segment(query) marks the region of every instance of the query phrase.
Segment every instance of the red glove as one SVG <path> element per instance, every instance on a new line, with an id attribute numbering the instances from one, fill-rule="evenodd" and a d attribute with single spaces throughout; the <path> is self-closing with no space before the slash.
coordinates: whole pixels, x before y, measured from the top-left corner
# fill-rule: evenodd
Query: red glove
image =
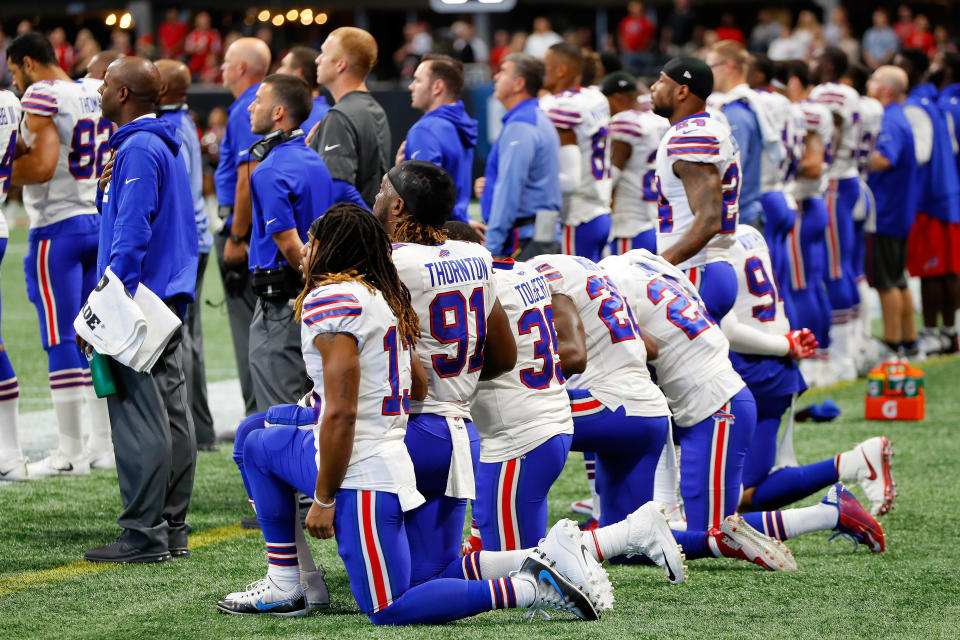
<path id="1" fill-rule="evenodd" d="M 815 348 L 819 345 L 816 338 L 810 329 L 795 330 L 788 332 L 785 336 L 789 344 L 789 350 L 786 356 L 793 359 L 802 359 L 811 357 L 814 353 Z"/>

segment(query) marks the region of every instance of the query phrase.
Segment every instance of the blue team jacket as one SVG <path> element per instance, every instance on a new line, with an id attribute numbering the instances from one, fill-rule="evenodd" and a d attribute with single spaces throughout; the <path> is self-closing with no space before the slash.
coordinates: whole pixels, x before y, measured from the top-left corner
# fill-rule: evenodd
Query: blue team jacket
<path id="1" fill-rule="evenodd" d="M 942 89 L 939 94 L 937 104 L 944 116 L 949 115 L 953 121 L 953 130 L 956 143 L 960 149 L 960 83 L 955 83 L 947 86 Z M 958 176 L 960 176 L 960 153 L 954 155 L 958 171 Z"/>
<path id="2" fill-rule="evenodd" d="M 406 139 L 405 160 L 421 160 L 433 163 L 443 168 L 453 177 L 457 190 L 457 200 L 450 219 L 467 222 L 469 218 L 467 208 L 472 190 L 472 168 L 474 152 L 477 141 L 477 122 L 466 113 L 462 102 L 458 101 L 454 104 L 444 105 L 423 115 L 409 130 Z"/>
<path id="3" fill-rule="evenodd" d="M 182 304 L 193 301 L 198 261 L 198 241 L 190 185 L 184 161 L 179 155 L 181 142 L 175 127 L 167 121 L 145 116 L 119 127 L 108 142 L 115 154 L 111 181 L 101 201 L 101 220 L 97 266 L 98 278 L 110 267 L 130 294 L 134 294 L 141 282 L 162 299 Z"/>
<path id="4" fill-rule="evenodd" d="M 953 152 L 948 125 L 943 113 L 937 105 L 937 90 L 931 82 L 914 87 L 904 104 L 920 107 L 926 112 L 932 124 L 933 136 L 932 154 L 929 162 L 919 168 L 921 185 L 917 210 L 944 222 L 951 223 L 960 222 L 960 181 L 958 181 L 957 167 Z"/>

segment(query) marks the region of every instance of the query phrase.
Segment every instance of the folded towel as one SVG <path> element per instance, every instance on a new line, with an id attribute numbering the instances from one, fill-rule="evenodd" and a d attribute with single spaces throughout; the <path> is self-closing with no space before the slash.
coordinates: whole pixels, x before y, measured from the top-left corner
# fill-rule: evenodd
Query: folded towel
<path id="1" fill-rule="evenodd" d="M 150 370 L 163 352 L 171 337 L 181 325 L 181 321 L 159 297 L 142 284 L 138 286 L 136 294 L 131 298 L 120 279 L 108 267 L 96 289 L 91 293 L 74 322 L 75 332 L 99 353 L 112 357 L 118 362 L 141 373 Z"/>
<path id="2" fill-rule="evenodd" d="M 135 352 L 143 341 L 147 331 L 147 323 L 143 312 L 126 290 L 122 282 L 108 267 L 97 286 L 90 294 L 73 323 L 76 333 L 101 354 L 114 357 L 131 349 Z"/>
<path id="3" fill-rule="evenodd" d="M 456 498 L 475 499 L 475 485 L 473 464 L 470 447 L 469 435 L 463 419 L 459 417 L 447 417 L 446 420 L 451 437 L 452 451 L 447 484 L 445 495 Z"/>

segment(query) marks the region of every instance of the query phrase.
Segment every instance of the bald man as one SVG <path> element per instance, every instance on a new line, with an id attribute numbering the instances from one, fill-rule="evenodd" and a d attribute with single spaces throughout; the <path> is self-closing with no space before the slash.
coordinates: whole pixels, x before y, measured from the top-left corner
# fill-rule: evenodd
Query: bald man
<path id="1" fill-rule="evenodd" d="M 331 93 L 335 104 L 312 133 L 310 144 L 322 157 L 335 182 L 345 182 L 354 186 L 368 206 L 372 206 L 383 176 L 390 167 L 390 131 L 386 115 L 382 107 L 370 94 L 365 81 L 376 63 L 378 50 L 376 41 L 367 31 L 353 27 L 341 27 L 331 32 L 324 42 L 317 58 L 317 82 Z"/>
<path id="2" fill-rule="evenodd" d="M 219 161 L 214 177 L 220 216 L 225 222 L 215 241 L 218 263 L 222 279 L 234 350 L 246 414 L 255 412 L 256 406 L 249 366 L 249 334 L 256 298 L 250 286 L 247 255 L 251 222 L 249 178 L 257 163 L 250 160 L 247 151 L 260 137 L 252 133 L 248 108 L 269 68 L 271 60 L 270 48 L 259 38 L 239 38 L 227 50 L 221 67 L 224 86 L 232 93 L 235 99 L 229 108 L 226 130 L 220 146 Z"/>
<path id="3" fill-rule="evenodd" d="M 907 241 L 920 195 L 918 190 L 919 174 L 912 130 L 902 107 L 909 85 L 906 72 L 895 66 L 881 66 L 873 74 L 867 84 L 868 95 L 880 101 L 884 108 L 881 130 L 869 166 L 868 185 L 875 198 L 875 222 L 867 221 L 865 273 L 870 286 L 877 289 L 880 298 L 884 330 L 884 340 L 892 355 L 904 351 L 918 339 L 913 317 L 913 302 L 905 277 Z"/>
<path id="4" fill-rule="evenodd" d="M 181 142 L 172 123 L 154 114 L 164 84 L 155 64 L 140 57 L 124 57 L 109 65 L 100 92 L 104 116 L 120 126 L 108 143 L 113 150 L 113 169 L 102 198 L 97 274 L 102 278 L 100 286 L 122 286 L 131 297 L 144 287 L 155 294 L 181 319 L 194 297 L 198 257 L 198 243 L 189 180 L 184 162 L 180 157 Z M 182 365 L 182 334 L 177 329 L 152 369 L 142 374 L 113 360 L 110 368 L 120 393 L 108 397 L 123 512 L 117 521 L 124 530 L 114 542 L 86 551 L 85 560 L 96 562 L 159 562 L 189 555 L 187 538 L 190 528 L 185 521 L 193 485 L 196 449 Z M 88 346 L 78 338 L 79 345 L 86 350 Z"/>
<path id="5" fill-rule="evenodd" d="M 188 306 L 184 320 L 184 366 L 190 410 L 193 419 L 198 450 L 207 451 L 218 450 L 211 411 L 208 404 L 203 349 L 200 304 L 203 280 L 213 242 L 202 191 L 203 173 L 200 144 L 195 123 L 189 113 L 187 102 L 187 94 L 191 81 L 191 74 L 186 64 L 176 60 L 162 59 L 155 62 L 161 81 L 158 104 L 158 118 L 170 122 L 176 129 L 182 144 L 180 155 L 185 161 L 190 183 L 194 214 L 197 232 L 199 254 L 197 280 L 194 295 L 196 301 Z"/>
<path id="6" fill-rule="evenodd" d="M 124 56 L 124 54 L 120 52 L 112 50 L 107 50 L 96 54 L 90 61 L 87 66 L 87 71 L 85 78 L 97 80 L 103 80 L 107 67 L 116 60 Z"/>

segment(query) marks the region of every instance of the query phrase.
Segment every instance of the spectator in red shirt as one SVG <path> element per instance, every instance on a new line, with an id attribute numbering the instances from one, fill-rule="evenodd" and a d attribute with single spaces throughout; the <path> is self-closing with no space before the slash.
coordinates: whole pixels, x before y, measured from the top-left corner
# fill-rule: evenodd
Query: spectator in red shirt
<path id="1" fill-rule="evenodd" d="M 652 21 L 645 15 L 645 8 L 642 2 L 635 0 L 628 3 L 627 9 L 628 13 L 620 22 L 618 30 L 618 41 L 622 56 L 624 67 L 630 69 L 635 73 L 643 72 L 645 67 L 649 64 L 651 59 L 648 53 L 656 28 Z"/>
<path id="2" fill-rule="evenodd" d="M 166 13 L 166 19 L 160 26 L 158 30 L 158 36 L 161 53 L 161 57 L 171 59 L 179 59 L 183 57 L 185 53 L 185 43 L 189 28 L 186 22 L 180 19 L 180 15 L 178 9 L 168 9 Z"/>
<path id="3" fill-rule="evenodd" d="M 719 40 L 733 40 L 743 45 L 747 42 L 741 29 L 737 27 L 735 18 L 733 14 L 729 12 L 724 12 L 721 17 L 720 25 L 716 29 L 716 33 Z"/>
<path id="4" fill-rule="evenodd" d="M 74 48 L 67 40 L 63 28 L 57 27 L 49 33 L 48 38 L 52 45 L 55 53 L 58 64 L 66 74 L 71 74 L 74 66 L 76 57 Z"/>
<path id="5" fill-rule="evenodd" d="M 498 29 L 493 33 L 494 45 L 489 54 L 489 63 L 492 75 L 499 70 L 501 61 L 510 53 L 510 33 L 504 29 Z"/>
<path id="6" fill-rule="evenodd" d="M 918 14 L 914 20 L 914 29 L 904 41 L 904 48 L 914 48 L 922 50 L 931 58 L 936 52 L 937 48 L 935 39 L 930 29 L 931 26 L 928 18 L 923 14 Z"/>
<path id="7" fill-rule="evenodd" d="M 197 77 L 208 76 L 211 70 L 215 71 L 218 65 L 218 59 L 222 50 L 222 40 L 219 32 L 211 28 L 211 19 L 209 13 L 201 11 L 194 17 L 194 30 L 187 35 L 185 46 L 186 53 L 190 56 L 188 65 L 192 73 Z"/>
<path id="8" fill-rule="evenodd" d="M 907 47 L 906 41 L 913 33 L 915 29 L 912 10 L 906 4 L 900 4 L 897 11 L 898 20 L 893 26 L 894 31 L 902 44 Z"/>

